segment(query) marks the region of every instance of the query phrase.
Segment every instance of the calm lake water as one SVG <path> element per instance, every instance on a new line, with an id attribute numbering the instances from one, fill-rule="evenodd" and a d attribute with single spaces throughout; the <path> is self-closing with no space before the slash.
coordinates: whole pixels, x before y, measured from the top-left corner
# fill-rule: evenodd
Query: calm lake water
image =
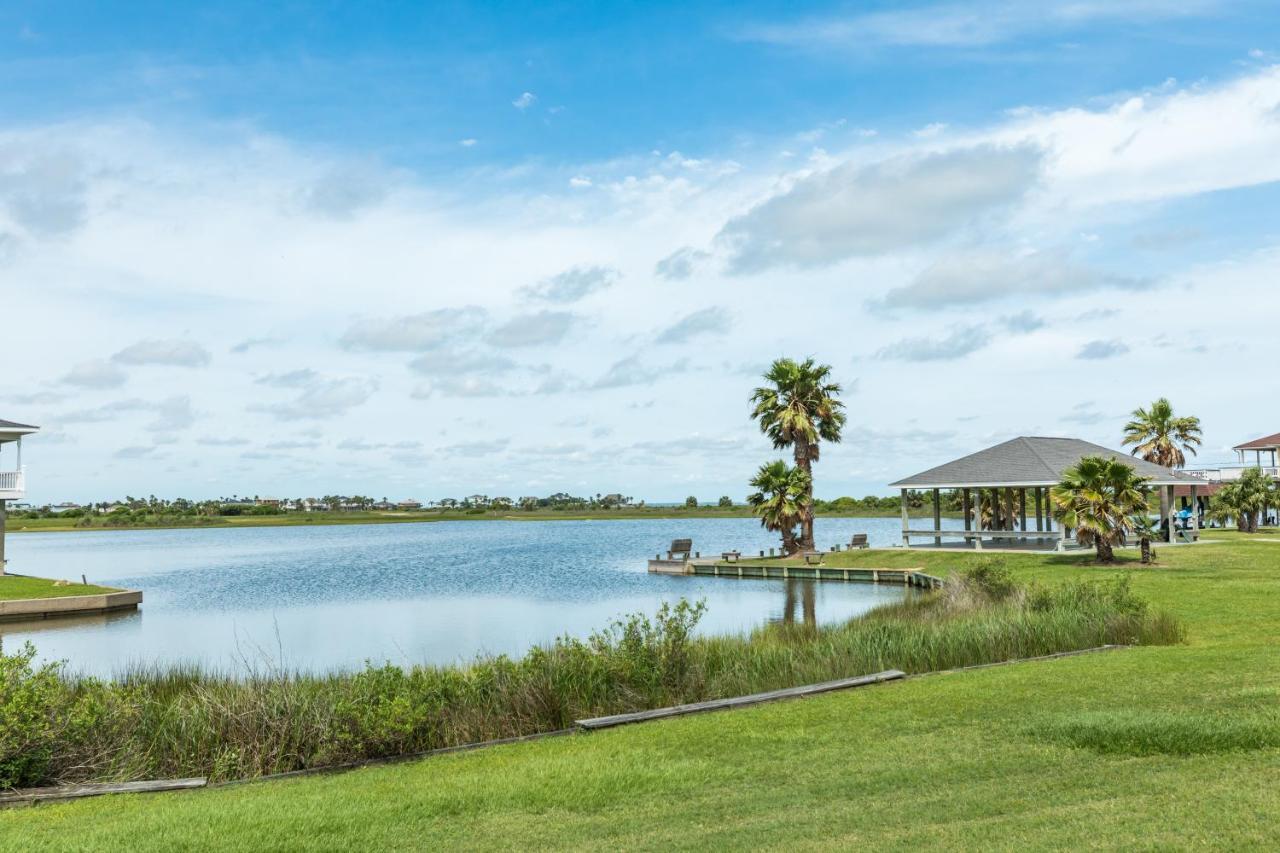
<path id="1" fill-rule="evenodd" d="M 145 602 L 138 613 L 0 625 L 6 649 L 30 639 L 43 659 L 66 659 L 76 671 L 110 676 L 133 664 L 192 661 L 223 668 L 274 665 L 316 671 L 362 666 L 366 660 L 404 664 L 457 662 L 484 653 L 516 654 L 566 633 L 583 636 L 630 612 L 653 613 L 662 601 L 705 599 L 709 608 L 699 628 L 705 633 L 738 633 L 791 614 L 799 621 L 808 608 L 820 622 L 843 620 L 904 595 L 901 587 L 864 584 L 809 583 L 660 576 L 646 573 L 646 559 L 686 535 L 704 555 L 735 547 L 750 554 L 777 542 L 752 519 L 489 522 L 18 534 L 8 536 L 10 571 L 44 577 L 74 579 L 145 590 Z M 867 532 L 873 545 L 898 542 L 899 519 L 818 519 L 817 544 L 847 543 L 852 532 Z"/>

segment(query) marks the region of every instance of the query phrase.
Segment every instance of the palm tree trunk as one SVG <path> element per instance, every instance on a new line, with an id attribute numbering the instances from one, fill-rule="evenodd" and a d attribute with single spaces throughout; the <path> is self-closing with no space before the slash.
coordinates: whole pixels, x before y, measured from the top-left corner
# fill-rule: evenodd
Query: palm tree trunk
<path id="1" fill-rule="evenodd" d="M 814 524 L 813 501 L 812 463 L 809 457 L 809 443 L 802 438 L 797 438 L 794 444 L 794 455 L 796 466 L 809 475 L 809 483 L 801 507 L 801 531 L 799 545 L 802 550 L 814 550 Z"/>
<path id="2" fill-rule="evenodd" d="M 1141 564 L 1151 564 L 1151 542 L 1149 536 L 1142 536 L 1140 541 L 1141 549 Z"/>
<path id="3" fill-rule="evenodd" d="M 1099 536 L 1095 540 L 1097 558 L 1098 562 L 1105 563 L 1110 563 L 1114 561 L 1114 553 L 1112 545 L 1105 537 Z"/>

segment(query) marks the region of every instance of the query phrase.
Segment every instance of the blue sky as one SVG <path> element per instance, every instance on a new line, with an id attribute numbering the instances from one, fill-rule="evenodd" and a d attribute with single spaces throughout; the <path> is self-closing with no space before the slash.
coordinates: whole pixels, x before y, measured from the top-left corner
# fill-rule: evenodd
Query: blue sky
<path id="1" fill-rule="evenodd" d="M 9 3 L 0 16 L 0 293 L 20 368 L 0 375 L 0 416 L 46 426 L 27 452 L 36 500 L 85 499 L 100 495 L 358 492 L 418 497 L 620 490 L 657 500 L 742 494 L 751 469 L 771 453 L 744 417 L 754 372 L 778 354 L 819 356 L 850 386 L 851 441 L 824 456 L 820 494 L 883 492 L 884 482 L 1015 433 L 1076 434 L 1115 445 L 1125 411 L 1162 393 L 1207 422 L 1207 459 L 1224 459 L 1231 444 L 1276 429 L 1278 415 L 1238 368 L 1270 358 L 1280 145 L 1280 20 L 1262 3 L 1075 0 L 1049 3 L 651 4 L 349 4 Z"/>

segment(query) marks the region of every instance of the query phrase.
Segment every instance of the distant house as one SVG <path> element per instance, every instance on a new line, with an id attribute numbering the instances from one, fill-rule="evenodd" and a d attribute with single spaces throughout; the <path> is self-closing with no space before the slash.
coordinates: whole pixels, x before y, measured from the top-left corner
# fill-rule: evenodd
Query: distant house
<path id="1" fill-rule="evenodd" d="M 99 509 L 99 514 L 110 514 L 118 511 L 131 509 L 127 505 L 119 502 L 113 502 Z"/>
<path id="2" fill-rule="evenodd" d="M 54 514 L 60 514 L 75 510 L 80 510 L 84 508 L 80 505 L 72 502 L 65 502 L 47 507 L 48 511 Z"/>
<path id="3" fill-rule="evenodd" d="M 629 499 L 622 495 L 617 493 L 605 495 L 600 499 L 601 505 L 607 507 L 616 507 L 623 506 L 629 503 Z"/>
<path id="4" fill-rule="evenodd" d="M 481 495 L 477 494 L 464 498 L 463 502 L 465 506 L 482 508 L 488 506 L 490 502 L 488 495 Z"/>
<path id="5" fill-rule="evenodd" d="M 395 509 L 398 505 L 385 500 L 381 500 L 372 504 L 372 509 L 380 511 L 386 511 Z"/>
<path id="6" fill-rule="evenodd" d="M 422 503 L 414 499 L 407 499 L 397 503 L 396 507 L 401 510 L 412 511 L 420 510 L 422 507 Z"/>
<path id="7" fill-rule="evenodd" d="M 501 509 L 508 509 L 513 506 L 513 502 L 511 498 L 503 496 L 499 496 L 491 499 L 490 504 L 491 507 Z"/>
<path id="8" fill-rule="evenodd" d="M 282 500 L 275 498 L 267 497 L 265 498 L 259 498 L 254 500 L 255 506 L 266 506 L 278 508 L 282 507 Z"/>

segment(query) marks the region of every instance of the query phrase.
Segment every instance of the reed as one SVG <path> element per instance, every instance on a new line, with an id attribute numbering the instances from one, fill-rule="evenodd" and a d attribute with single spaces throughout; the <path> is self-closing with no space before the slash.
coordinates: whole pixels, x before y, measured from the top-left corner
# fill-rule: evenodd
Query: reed
<path id="1" fill-rule="evenodd" d="M 321 675 L 266 669 L 231 674 L 197 667 L 137 667 L 113 680 L 74 677 L 58 664 L 35 665 L 31 647 L 0 657 L 0 787 L 203 775 L 224 780 L 394 756 L 471 742 L 562 729 L 582 718 L 762 691 L 896 668 L 916 673 L 1113 644 L 1168 644 L 1183 640 L 1183 627 L 1169 614 L 1153 611 L 1131 593 L 1125 581 L 1030 588 L 1017 585 L 1000 565 L 992 562 L 953 577 L 943 591 L 882 608 L 841 625 L 818 627 L 771 625 L 741 636 L 698 637 L 693 633 L 704 608 L 702 603 L 665 605 L 654 616 L 634 615 L 584 639 L 565 637 L 518 658 L 485 656 L 464 667 L 368 665 L 364 670 Z"/>

